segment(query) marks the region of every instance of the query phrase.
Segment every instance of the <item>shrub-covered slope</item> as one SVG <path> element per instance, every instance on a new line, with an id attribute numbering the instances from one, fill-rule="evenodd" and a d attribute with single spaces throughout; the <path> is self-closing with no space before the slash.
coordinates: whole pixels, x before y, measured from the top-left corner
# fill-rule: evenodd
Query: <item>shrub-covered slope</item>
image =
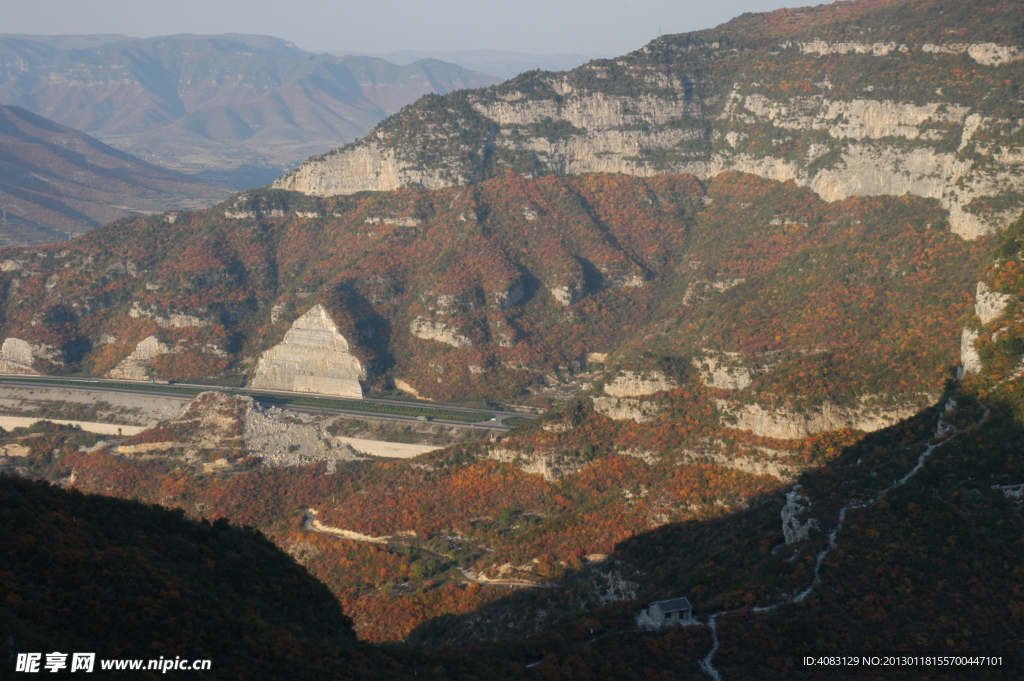
<path id="1" fill-rule="evenodd" d="M 749 509 L 717 519 L 668 524 L 618 544 L 606 568 L 581 572 L 563 591 L 520 595 L 490 604 L 471 616 L 440 618 L 421 627 L 410 639 L 430 645 L 464 646 L 467 639 L 487 640 L 529 630 L 539 618 L 562 616 L 562 622 L 519 644 L 477 646 L 478 653 L 533 662 L 525 678 L 593 678 L 642 679 L 668 673 L 672 678 L 849 679 L 1007 679 L 1019 677 L 1022 605 L 1021 579 L 1024 472 L 1024 397 L 1024 353 L 1019 311 L 1022 219 L 1007 231 L 983 277 L 975 312 L 964 317 L 975 336 L 965 343 L 966 377 L 960 384 L 951 382 L 938 404 L 890 428 L 841 444 L 840 454 L 801 475 L 798 484 L 761 499 Z M 694 602 L 696 621 L 689 626 L 653 634 L 637 632 L 631 620 L 645 602 L 684 595 Z M 615 581 L 634 585 L 632 607 L 618 604 L 588 610 L 587 593 Z M 806 666 L 804 657 L 846 657 L 844 666 Z M 880 656 L 882 666 L 865 665 L 865 657 Z M 886 655 L 904 658 L 886 666 Z"/>
<path id="2" fill-rule="evenodd" d="M 179 657 L 213 660 L 206 678 L 366 678 L 369 668 L 348 620 L 328 590 L 262 536 L 221 523 L 187 521 L 181 513 L 125 501 L 67 491 L 38 482 L 2 477 L 0 481 L 0 544 L 4 558 L 0 622 L 8 652 L 96 652 L 99 659 Z M 4 674 L 13 671 L 13 658 Z"/>
<path id="3" fill-rule="evenodd" d="M 153 378 L 247 381 L 259 354 L 280 341 L 292 322 L 315 303 L 323 303 L 368 370 L 370 387 L 382 390 L 396 380 L 430 398 L 545 399 L 578 391 L 585 366 L 640 365 L 644 352 L 679 358 L 684 366 L 713 356 L 751 371 L 752 391 L 803 392 L 848 401 L 866 393 L 934 394 L 955 351 L 956 322 L 969 297 L 980 248 L 945 232 L 943 212 L 935 202 L 916 198 L 856 198 L 829 204 L 806 189 L 731 173 L 704 185 L 692 177 L 666 175 L 648 179 L 603 175 L 525 180 L 510 174 L 475 187 L 320 199 L 282 191 L 250 191 L 213 210 L 119 221 L 76 240 L 73 247 L 5 251 L 2 273 L 3 336 L 26 342 L 35 370 L 105 375 L 151 335 L 169 351 L 145 360 L 145 369 Z M 828 376 L 827 380 L 791 382 L 800 374 Z"/>

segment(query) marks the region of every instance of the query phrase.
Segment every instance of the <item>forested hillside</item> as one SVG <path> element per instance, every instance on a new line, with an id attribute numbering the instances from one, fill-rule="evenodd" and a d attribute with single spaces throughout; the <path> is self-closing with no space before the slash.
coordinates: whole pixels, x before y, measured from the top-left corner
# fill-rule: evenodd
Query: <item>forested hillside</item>
<path id="1" fill-rule="evenodd" d="M 321 453 L 279 460 L 247 445 L 253 401 L 221 391 L 199 395 L 180 416 L 129 438 L 97 438 L 48 424 L 4 433 L 0 470 L 101 494 L 179 509 L 190 519 L 255 527 L 329 589 L 371 652 L 399 679 L 413 668 L 441 679 L 625 679 L 1015 678 L 1010 667 L 821 670 L 804 666 L 803 655 L 999 655 L 1021 656 L 1024 378 L 1024 217 L 1018 217 L 1020 8 L 993 0 L 954 5 L 946 0 L 869 0 L 743 17 L 713 31 L 663 38 L 637 53 L 558 76 L 533 73 L 496 89 L 426 99 L 388 120 L 367 140 L 309 164 L 307 178 L 355 153 L 382 179 L 380 186 L 249 190 L 207 210 L 120 220 L 64 245 L 0 251 L 0 361 L 5 371 L 183 380 L 238 386 L 252 381 L 260 361 L 310 310 L 336 328 L 368 394 L 398 397 L 397 392 L 450 403 L 498 402 L 542 412 L 528 423 L 405 460 Z M 689 597 L 696 618 L 682 627 L 641 633 L 634 618 L 651 600 Z M 576 157 L 610 163 L 570 166 L 559 153 L 599 139 L 648 140 L 626 150 L 594 147 Z M 374 160 L 416 149 L 417 179 L 408 183 Z M 325 443 L 349 427 L 340 416 L 317 432 Z M 280 413 L 275 424 L 300 423 L 299 415 Z"/>
<path id="2" fill-rule="evenodd" d="M 169 350 L 146 364 L 151 377 L 172 380 L 207 378 L 244 382 L 259 354 L 280 340 L 292 321 L 316 303 L 323 303 L 368 370 L 368 385 L 382 391 L 396 378 L 429 398 L 531 399 L 543 406 L 563 383 L 570 394 L 581 387 L 574 377 L 596 356 L 609 365 L 644 366 L 643 353 L 676 358 L 692 374 L 695 361 L 710 356 L 755 367 L 751 392 L 787 394 L 797 374 L 836 377 L 800 382 L 799 391 L 846 402 L 868 393 L 924 394 L 938 390 L 956 349 L 957 321 L 969 299 L 981 249 L 946 232 L 943 212 L 934 202 L 913 198 L 861 198 L 828 204 L 807 190 L 741 175 L 725 175 L 706 185 L 687 175 L 643 179 L 600 175 L 527 181 L 511 174 L 473 188 L 318 199 L 281 191 L 251 191 L 208 211 L 141 218 L 113 223 L 66 246 L 6 252 L 3 334 L 31 345 L 29 363 L 41 372 L 106 374 L 152 335 Z"/>
<path id="3" fill-rule="evenodd" d="M 0 622 L 11 661 L 5 658 L 5 674 L 12 672 L 14 652 L 96 652 L 98 659 L 180 657 L 213 661 L 207 678 L 236 679 L 242 676 L 269 678 L 367 678 L 368 665 L 346 617 L 326 589 L 258 533 L 220 523 L 192 522 L 178 512 L 60 489 L 41 483 L 0 477 L 0 542 L 4 557 Z"/>

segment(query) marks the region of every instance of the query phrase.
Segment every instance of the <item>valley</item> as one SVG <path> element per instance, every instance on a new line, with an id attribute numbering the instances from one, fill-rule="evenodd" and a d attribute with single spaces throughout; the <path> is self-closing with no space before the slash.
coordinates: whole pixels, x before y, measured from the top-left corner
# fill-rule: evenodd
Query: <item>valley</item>
<path id="1" fill-rule="evenodd" d="M 500 79 L 433 59 L 421 59 L 402 67 L 379 58 L 311 54 L 286 41 L 269 36 L 235 34 L 214 36 L 180 35 L 141 39 L 124 36 L 0 36 L 0 99 L 91 135 L 116 148 L 172 170 L 239 189 L 267 184 L 300 160 L 365 134 L 373 125 L 424 94 L 492 84 Z"/>
<path id="2" fill-rule="evenodd" d="M 13 246 L 64 241 L 106 222 L 132 215 L 201 208 L 225 198 L 231 193 L 227 187 L 157 167 L 110 147 L 87 135 L 38 116 L 18 107 L 0 106 L 0 235 L 0 245 Z"/>
<path id="3" fill-rule="evenodd" d="M 268 187 L 246 189 L 206 208 L 122 217 L 64 243 L 0 249 L 0 412 L 11 419 L 0 433 L 1 506 L 35 538 L 0 537 L 29 562 L 69 551 L 94 583 L 105 583 L 83 549 L 68 549 L 25 518 L 67 528 L 67 513 L 30 511 L 31 504 L 137 504 L 184 555 L 204 557 L 163 571 L 208 569 L 222 594 L 235 593 L 218 565 L 255 584 L 247 609 L 265 612 L 263 577 L 286 574 L 297 593 L 279 611 L 210 644 L 275 635 L 290 643 L 238 669 L 267 668 L 309 654 L 296 678 L 397 678 L 561 680 L 1015 678 L 1013 668 L 828 668 L 804 664 L 806 656 L 1019 657 L 1024 606 L 1024 449 L 1024 204 L 1021 197 L 1023 44 L 1019 7 L 1003 0 L 860 0 L 743 16 L 712 30 L 660 37 L 634 53 L 561 72 L 530 71 L 501 84 L 426 96 L 390 114 L 358 140 L 313 157 Z M 24 607 L 7 592 L 0 618 L 29 640 L 53 616 Z M 679 626 L 642 627 L 641 610 L 686 597 L 693 614 Z M 128 539 L 89 529 L 96 556 Z M 256 54 L 295 47 L 243 37 Z M 168 639 L 159 614 L 140 625 Z M 156 564 L 150 548 L 126 566 Z"/>

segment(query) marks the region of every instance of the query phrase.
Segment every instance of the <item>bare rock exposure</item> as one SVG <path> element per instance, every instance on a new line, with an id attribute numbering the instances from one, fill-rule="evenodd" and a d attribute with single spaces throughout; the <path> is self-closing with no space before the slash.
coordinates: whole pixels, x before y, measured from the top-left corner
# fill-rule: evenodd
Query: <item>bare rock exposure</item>
<path id="1" fill-rule="evenodd" d="M 359 398 L 363 396 L 360 380 L 365 378 L 365 371 L 360 361 L 349 352 L 349 345 L 324 307 L 318 303 L 295 321 L 281 343 L 266 351 L 259 361 L 251 384 L 253 388 L 295 391 Z"/>

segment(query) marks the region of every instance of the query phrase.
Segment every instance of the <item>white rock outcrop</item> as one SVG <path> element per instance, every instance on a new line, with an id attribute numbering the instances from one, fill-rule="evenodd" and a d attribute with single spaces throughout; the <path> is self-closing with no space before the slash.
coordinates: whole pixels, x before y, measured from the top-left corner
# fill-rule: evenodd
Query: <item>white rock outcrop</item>
<path id="1" fill-rule="evenodd" d="M 340 332 L 323 305 L 318 304 L 294 321 L 281 343 L 266 351 L 259 360 L 250 386 L 254 388 L 313 393 L 345 397 L 362 398 L 361 380 L 365 378 L 365 371 L 361 363 L 350 351 L 348 342 Z"/>
<path id="2" fill-rule="evenodd" d="M 36 357 L 34 347 L 24 340 L 12 337 L 7 337 L 0 348 L 0 374 L 39 375 L 38 371 L 32 367 Z"/>
<path id="3" fill-rule="evenodd" d="M 623 371 L 611 381 L 606 383 L 603 390 L 605 394 L 615 397 L 637 397 L 646 396 L 675 389 L 678 385 L 675 381 L 669 378 L 659 371 L 653 371 L 642 373 L 630 371 Z"/>
<path id="4" fill-rule="evenodd" d="M 803 468 L 789 460 L 792 453 L 763 447 L 741 452 L 728 452 L 726 446 L 720 441 L 705 441 L 699 448 L 681 451 L 681 460 L 688 463 L 713 463 L 719 466 L 755 475 L 766 475 L 774 477 L 784 482 L 793 482 L 797 477 Z"/>
<path id="5" fill-rule="evenodd" d="M 883 407 L 871 404 L 870 399 L 861 399 L 860 404 L 853 407 L 843 407 L 828 402 L 802 413 L 781 409 L 773 410 L 754 404 L 739 405 L 723 400 L 716 401 L 720 413 L 728 420 L 734 421 L 732 428 L 750 431 L 756 436 L 777 439 L 802 439 L 823 432 L 848 428 L 868 432 L 873 432 L 890 426 L 917 413 L 921 408 L 916 404 L 892 407 Z"/>
<path id="6" fill-rule="evenodd" d="M 410 332 L 413 336 L 426 340 L 432 340 L 444 343 L 456 348 L 471 347 L 472 343 L 471 339 L 461 334 L 454 328 L 443 322 L 429 320 L 423 317 L 417 317 L 410 323 Z"/>
<path id="7" fill-rule="evenodd" d="M 797 483 L 786 496 L 786 502 L 781 512 L 782 527 L 786 544 L 808 540 L 810 531 L 818 526 L 817 519 L 803 519 L 810 506 L 810 501 L 801 491 L 801 486 Z"/>
<path id="8" fill-rule="evenodd" d="M 925 44 L 920 47 L 923 52 L 937 54 L 958 54 L 966 52 L 973 59 L 982 65 L 995 66 L 1019 60 L 1024 58 L 1024 50 L 1016 46 L 1005 46 L 992 43 L 978 43 L 974 44 L 957 43 L 953 44 Z"/>
<path id="9" fill-rule="evenodd" d="M 974 344 L 979 339 L 979 334 L 975 331 L 965 328 L 962 332 L 961 338 L 960 359 L 961 366 L 958 370 L 958 378 L 963 379 L 966 374 L 975 373 L 979 373 L 982 369 L 982 364 L 980 355 Z"/>
<path id="10" fill-rule="evenodd" d="M 655 403 L 627 397 L 616 397 L 594 396 L 592 400 L 595 411 L 614 420 L 632 420 L 638 423 L 643 423 L 653 421 L 661 411 L 659 406 Z"/>
<path id="11" fill-rule="evenodd" d="M 486 458 L 497 461 L 514 464 L 525 473 L 539 475 L 549 482 L 558 480 L 564 473 L 576 471 L 578 467 L 571 467 L 567 472 L 554 465 L 554 456 L 546 453 L 528 453 L 517 450 L 508 449 L 503 447 L 495 447 L 487 451 Z"/>
<path id="12" fill-rule="evenodd" d="M 451 181 L 445 181 L 439 171 L 419 170 L 398 160 L 394 150 L 385 148 L 375 141 L 371 141 L 366 144 L 348 148 L 342 153 L 331 153 L 314 160 L 308 161 L 298 169 L 280 178 L 272 185 L 276 188 L 290 190 L 317 196 L 331 196 L 369 190 L 380 191 L 391 191 L 401 187 L 417 185 L 430 189 L 438 189 L 450 185 Z"/>
<path id="13" fill-rule="evenodd" d="M 129 312 L 129 316 L 135 318 L 150 318 L 154 320 L 160 328 L 206 327 L 210 325 L 210 321 L 196 316 L 178 312 L 173 312 L 166 316 L 162 316 L 150 310 L 146 310 L 135 301 L 132 308 Z"/>
<path id="14" fill-rule="evenodd" d="M 709 387 L 723 389 L 738 390 L 748 387 L 752 381 L 750 369 L 740 363 L 740 357 L 738 353 L 727 353 L 715 354 L 707 353 L 692 360 L 694 367 L 698 369 L 702 383 Z"/>
<path id="15" fill-rule="evenodd" d="M 582 285 L 570 284 L 549 287 L 549 291 L 556 301 L 563 306 L 568 306 L 585 296 L 586 293 Z"/>
<path id="16" fill-rule="evenodd" d="M 994 291 L 984 282 L 978 282 L 976 290 L 975 313 L 984 326 L 991 322 L 1002 317 L 1013 297 L 1009 294 L 1005 294 Z M 968 374 L 980 373 L 983 367 L 980 354 L 976 347 L 976 343 L 980 336 L 979 332 L 968 328 L 964 328 L 961 335 L 960 356 L 960 366 L 957 371 L 957 379 L 961 380 Z"/>
<path id="17" fill-rule="evenodd" d="M 1012 296 L 996 292 L 991 289 L 983 282 L 978 282 L 976 292 L 975 313 L 984 325 L 1004 315 L 1007 306 L 1011 300 Z"/>
<path id="18" fill-rule="evenodd" d="M 147 371 L 153 359 L 171 350 L 166 344 L 159 342 L 155 336 L 149 336 L 138 343 L 133 351 L 112 369 L 107 373 L 107 377 L 126 380 L 149 380 Z"/>
<path id="19" fill-rule="evenodd" d="M 539 475 L 549 482 L 556 481 L 565 476 L 578 472 L 589 464 L 580 456 L 569 455 L 565 452 L 537 450 L 528 452 L 504 447 L 499 445 L 486 450 L 483 458 L 513 464 L 525 473 Z"/>
<path id="20" fill-rule="evenodd" d="M 823 56 L 837 54 L 841 55 L 852 54 L 868 54 L 876 56 L 886 56 L 895 50 L 900 49 L 906 50 L 906 46 L 900 46 L 893 42 L 885 43 L 830 42 L 822 40 L 817 40 L 797 44 L 802 53 Z"/>

